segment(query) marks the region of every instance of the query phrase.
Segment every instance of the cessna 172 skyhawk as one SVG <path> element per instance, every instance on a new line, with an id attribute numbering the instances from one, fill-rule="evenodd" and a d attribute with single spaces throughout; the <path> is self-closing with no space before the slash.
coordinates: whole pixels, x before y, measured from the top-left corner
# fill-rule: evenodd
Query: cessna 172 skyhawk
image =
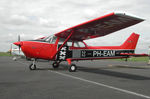
<path id="1" fill-rule="evenodd" d="M 136 24 L 145 20 L 136 17 L 127 15 L 124 13 L 111 13 L 106 15 L 89 21 L 70 28 L 55 34 L 51 36 L 46 37 L 42 39 L 37 40 L 23 41 L 15 42 L 14 44 L 20 47 L 25 55 L 26 55 L 26 57 L 32 58 L 34 59 L 33 63 L 29 66 L 30 70 L 35 70 L 36 68 L 36 59 L 41 59 L 50 60 L 54 61 L 53 65 L 53 68 L 58 68 L 61 61 L 67 61 L 69 65 L 69 71 L 71 72 L 75 72 L 77 68 L 76 64 L 72 64 L 72 61 L 87 60 L 108 59 L 124 58 L 128 58 L 130 56 L 144 56 L 147 54 L 136 54 L 134 53 L 139 36 L 139 35 L 134 33 L 120 46 L 89 46 L 83 41 L 85 40 L 104 36 L 114 32 L 122 29 Z"/>

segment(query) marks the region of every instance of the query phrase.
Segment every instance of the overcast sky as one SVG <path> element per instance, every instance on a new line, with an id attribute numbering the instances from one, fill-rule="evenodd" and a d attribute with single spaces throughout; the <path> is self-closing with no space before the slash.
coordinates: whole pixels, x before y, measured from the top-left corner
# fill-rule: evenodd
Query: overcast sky
<path id="1" fill-rule="evenodd" d="M 146 20 L 143 22 L 128 28 L 122 30 L 103 37 L 98 38 L 87 41 L 86 42 L 91 45 L 105 46 L 110 45 L 119 45 L 123 43 L 128 37 L 132 33 L 134 32 L 140 34 L 140 37 L 137 48 L 137 53 L 146 53 L 148 52 L 148 48 L 150 45 L 150 15 L 149 11 L 150 7 L 150 0 L 95 0 L 0 0 L 0 51 L 8 51 L 10 48 L 10 44 L 13 42 L 17 41 L 17 38 L 20 33 L 21 37 L 21 40 L 25 40 L 38 38 L 39 37 L 51 35 L 68 28 L 70 27 L 106 14 L 113 12 L 123 12 L 138 16 Z"/>

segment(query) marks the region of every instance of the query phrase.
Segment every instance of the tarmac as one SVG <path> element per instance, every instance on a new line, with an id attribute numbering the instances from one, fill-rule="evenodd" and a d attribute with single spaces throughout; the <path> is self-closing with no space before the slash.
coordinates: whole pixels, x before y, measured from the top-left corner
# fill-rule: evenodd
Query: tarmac
<path id="1" fill-rule="evenodd" d="M 32 62 L 21 59 L 14 61 L 12 59 L 12 57 L 0 57 L 0 99 L 150 99 L 150 66 L 145 62 L 131 62 L 117 61 L 107 60 L 89 61 L 85 61 L 75 62 L 79 69 L 75 72 L 68 72 L 68 64 L 65 62 L 61 63 L 59 69 L 52 69 L 52 62 L 42 61 L 37 62 L 37 70 L 29 70 L 28 65 Z"/>

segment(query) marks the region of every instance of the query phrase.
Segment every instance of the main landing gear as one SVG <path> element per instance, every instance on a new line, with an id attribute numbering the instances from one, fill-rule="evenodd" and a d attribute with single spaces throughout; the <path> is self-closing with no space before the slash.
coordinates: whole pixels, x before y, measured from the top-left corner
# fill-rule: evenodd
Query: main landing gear
<path id="1" fill-rule="evenodd" d="M 54 69 L 59 67 L 59 65 L 61 61 L 55 61 L 52 65 Z"/>
<path id="2" fill-rule="evenodd" d="M 32 70 L 36 70 L 36 59 L 34 59 L 32 64 L 29 65 L 29 69 Z"/>
<path id="3" fill-rule="evenodd" d="M 68 71 L 71 72 L 75 72 L 77 70 L 77 66 L 75 64 L 71 64 L 70 62 L 68 63 L 69 65 Z M 54 69 L 58 68 L 61 61 L 55 61 L 52 65 Z"/>
<path id="4" fill-rule="evenodd" d="M 75 64 L 71 64 L 69 67 L 69 72 L 75 72 L 77 70 L 77 66 Z"/>
<path id="5" fill-rule="evenodd" d="M 71 63 L 71 59 L 66 59 L 69 65 L 69 72 L 75 72 L 77 70 L 77 66 L 76 65 Z"/>

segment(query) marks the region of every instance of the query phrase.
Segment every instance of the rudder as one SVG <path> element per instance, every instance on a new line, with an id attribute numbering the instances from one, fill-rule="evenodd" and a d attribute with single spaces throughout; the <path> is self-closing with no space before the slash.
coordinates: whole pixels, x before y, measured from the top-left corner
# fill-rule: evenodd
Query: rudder
<path id="1" fill-rule="evenodd" d="M 134 33 L 133 32 L 130 36 L 121 46 L 122 49 L 135 49 L 139 38 L 139 34 Z"/>

